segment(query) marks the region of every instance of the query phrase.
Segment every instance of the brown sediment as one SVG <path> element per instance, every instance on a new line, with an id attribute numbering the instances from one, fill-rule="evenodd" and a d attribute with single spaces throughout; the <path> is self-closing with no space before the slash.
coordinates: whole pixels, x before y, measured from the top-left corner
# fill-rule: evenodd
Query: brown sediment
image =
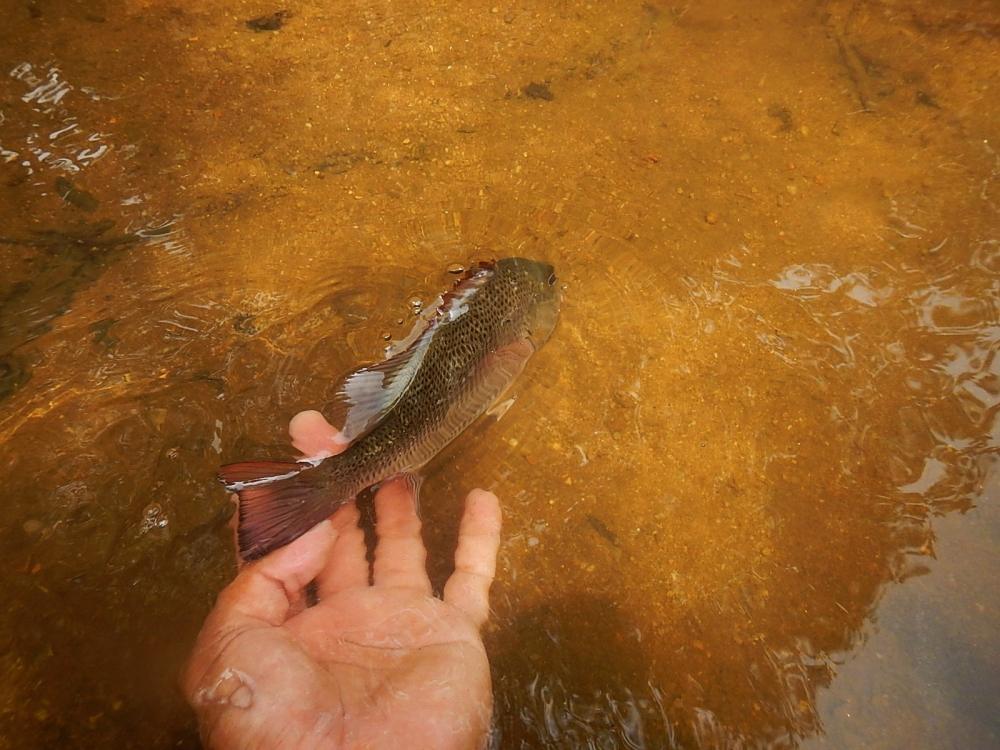
<path id="1" fill-rule="evenodd" d="M 471 486 L 490 486 L 504 501 L 505 529 L 489 641 L 502 746 L 817 746 L 989 746 L 996 736 L 996 515 L 997 123 L 997 24 L 993 2 L 777 2 L 464 4 L 338 3 L 298 7 L 283 29 L 253 34 L 243 24 L 278 7 L 138 0 L 105 6 L 31 3 L 12 8 L 0 31 L 10 66 L 0 71 L 0 146 L 19 155 L 0 159 L 0 462 L 5 480 L 0 562 L 9 573 L 0 627 L 4 736 L 21 745 L 195 747 L 196 732 L 172 685 L 193 634 L 230 571 L 225 500 L 211 479 L 221 455 L 287 455 L 282 426 L 297 409 L 324 405 L 333 376 L 379 356 L 385 341 L 406 332 L 411 297 L 427 302 L 475 258 L 523 255 L 555 260 L 565 293 L 562 323 L 502 420 L 478 425 L 430 467 L 421 509 L 436 582 L 447 574 L 462 497 Z M 54 183 L 61 176 L 100 202 L 66 203 Z M 74 174 L 53 161 L 92 154 Z M 526 95 L 530 83 L 546 86 L 551 99 Z"/>

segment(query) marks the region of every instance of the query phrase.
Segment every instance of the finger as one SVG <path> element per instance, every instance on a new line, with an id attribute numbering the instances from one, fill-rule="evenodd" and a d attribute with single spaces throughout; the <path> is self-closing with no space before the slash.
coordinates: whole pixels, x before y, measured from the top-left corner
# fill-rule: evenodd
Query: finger
<path id="1" fill-rule="evenodd" d="M 327 519 L 290 544 L 243 568 L 237 576 L 220 594 L 197 639 L 184 682 L 193 690 L 213 661 L 233 638 L 243 632 L 254 629 L 278 626 L 285 622 L 303 596 L 303 589 L 321 570 L 336 539 L 336 533 L 331 522 Z"/>
<path id="2" fill-rule="evenodd" d="M 355 502 L 340 507 L 331 519 L 338 532 L 337 539 L 323 569 L 317 577 L 319 600 L 346 589 L 368 587 L 369 569 L 363 530 L 359 525 L 360 515 Z"/>
<path id="3" fill-rule="evenodd" d="M 376 586 L 413 588 L 427 595 L 431 595 L 431 585 L 425 569 L 426 551 L 420 534 L 421 524 L 416 511 L 416 503 L 413 491 L 405 478 L 398 478 L 387 483 L 378 490 L 375 497 L 377 543 L 373 568 L 373 579 Z"/>
<path id="4" fill-rule="evenodd" d="M 444 601 L 464 611 L 479 628 L 487 621 L 489 612 L 489 590 L 494 578 L 501 526 L 501 512 L 498 499 L 493 493 L 477 489 L 469 493 L 460 527 L 458 543 L 455 556 L 455 570 L 444 587 Z"/>
<path id="5" fill-rule="evenodd" d="M 242 622 L 248 625 L 262 626 L 266 625 L 275 626 L 282 624 L 287 617 L 288 610 L 301 596 L 304 588 L 322 569 L 337 538 L 337 533 L 330 521 L 325 520 L 290 544 L 245 567 L 219 595 L 213 613 L 234 623 Z"/>
<path id="6" fill-rule="evenodd" d="M 335 455 L 345 450 L 349 443 L 336 428 L 329 424 L 320 412 L 313 410 L 301 411 L 293 417 L 289 424 L 289 431 L 294 447 L 298 450 L 307 458 L 320 458 Z"/>

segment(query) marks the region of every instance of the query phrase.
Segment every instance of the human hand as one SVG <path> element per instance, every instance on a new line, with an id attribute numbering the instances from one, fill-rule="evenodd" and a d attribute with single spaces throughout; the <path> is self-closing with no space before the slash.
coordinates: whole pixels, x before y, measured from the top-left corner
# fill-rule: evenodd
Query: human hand
<path id="1" fill-rule="evenodd" d="M 398 479 L 382 486 L 375 495 L 377 545 L 371 586 L 357 507 L 351 503 L 289 545 L 248 566 L 220 594 L 199 635 L 182 681 L 184 693 L 197 714 L 203 742 L 213 748 L 432 748 L 436 750 L 485 747 L 492 707 L 489 663 L 478 631 L 488 617 L 488 591 L 493 578 L 500 531 L 500 506 L 494 494 L 477 489 L 469 493 L 460 527 L 454 572 L 445 586 L 443 600 L 433 597 L 413 494 L 406 482 Z M 337 433 L 317 412 L 303 412 L 289 425 L 294 444 L 307 455 L 332 454 L 345 448 Z M 319 603 L 306 608 L 304 589 L 315 579 Z"/>

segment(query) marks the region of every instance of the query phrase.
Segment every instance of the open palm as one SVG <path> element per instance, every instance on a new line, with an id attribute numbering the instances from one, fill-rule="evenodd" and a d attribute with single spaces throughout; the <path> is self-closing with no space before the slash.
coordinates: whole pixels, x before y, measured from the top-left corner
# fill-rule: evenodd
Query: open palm
<path id="1" fill-rule="evenodd" d="M 445 587 L 443 600 L 432 596 L 413 493 L 405 481 L 396 480 L 381 487 L 375 497 L 377 544 L 370 585 L 363 535 L 353 503 L 294 542 L 244 569 L 219 597 L 198 638 L 182 687 L 198 716 L 204 742 L 210 747 L 469 748 L 485 745 L 492 706 L 489 667 L 479 632 L 488 615 L 488 590 L 493 577 L 501 517 L 496 496 L 476 489 L 469 494 L 460 529 L 455 571 Z M 341 450 L 336 432 L 313 411 L 293 419 L 291 430 L 296 445 L 308 455 Z M 306 608 L 305 586 L 315 580 L 319 602 Z"/>

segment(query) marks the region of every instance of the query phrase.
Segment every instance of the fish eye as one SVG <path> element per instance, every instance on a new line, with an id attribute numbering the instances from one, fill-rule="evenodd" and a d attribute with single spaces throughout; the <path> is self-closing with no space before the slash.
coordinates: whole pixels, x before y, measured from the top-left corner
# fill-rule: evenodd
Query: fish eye
<path id="1" fill-rule="evenodd" d="M 554 272 L 548 276 L 547 282 L 549 286 L 551 286 L 555 284 L 556 280 L 556 276 Z"/>

